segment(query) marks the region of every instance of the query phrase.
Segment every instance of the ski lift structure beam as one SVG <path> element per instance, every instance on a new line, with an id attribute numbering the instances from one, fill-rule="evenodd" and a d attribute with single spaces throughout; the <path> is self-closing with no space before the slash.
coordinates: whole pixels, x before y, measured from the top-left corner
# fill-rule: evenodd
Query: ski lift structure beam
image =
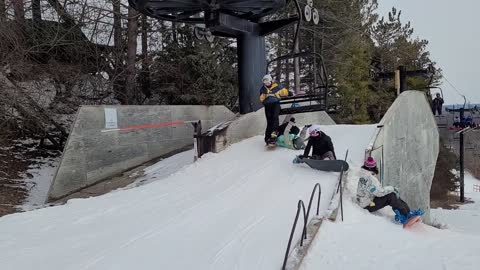
<path id="1" fill-rule="evenodd" d="M 265 36 L 297 22 L 295 41 L 298 37 L 299 31 L 302 20 L 302 12 L 298 0 L 214 0 L 200 0 L 196 1 L 176 0 L 129 0 L 129 5 L 140 12 L 156 19 L 177 22 L 195 24 L 206 31 L 197 31 L 198 36 L 204 36 L 207 41 L 214 36 L 236 38 L 237 43 L 239 94 L 239 105 L 240 113 L 244 114 L 256 111 L 262 107 L 258 97 L 258 92 L 267 62 Z M 271 20 L 261 20 L 269 15 L 277 13 L 282 11 L 288 13 L 287 8 L 290 3 L 294 3 L 297 11 L 295 15 L 287 14 L 287 19 Z"/>
<path id="2" fill-rule="evenodd" d="M 281 108 L 280 115 L 296 114 L 303 113 L 321 111 L 327 111 L 331 113 L 335 113 L 334 105 L 329 107 L 328 98 L 329 91 L 335 88 L 328 85 L 328 77 L 322 55 L 318 53 L 304 51 L 302 52 L 289 54 L 281 56 L 271 60 L 267 64 L 266 73 L 269 73 L 269 69 L 272 63 L 298 58 L 311 58 L 315 61 L 319 61 L 320 67 L 314 75 L 320 77 L 320 85 L 315 85 L 309 93 L 298 95 L 291 97 L 282 98 L 281 105 L 300 104 L 299 106 L 285 107 Z"/>

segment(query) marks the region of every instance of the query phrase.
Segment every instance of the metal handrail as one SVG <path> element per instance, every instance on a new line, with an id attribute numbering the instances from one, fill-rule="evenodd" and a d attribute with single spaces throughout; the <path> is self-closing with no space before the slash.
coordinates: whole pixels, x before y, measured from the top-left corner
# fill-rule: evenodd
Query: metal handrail
<path id="1" fill-rule="evenodd" d="M 291 231 L 290 236 L 285 255 L 283 264 L 282 269 L 286 269 L 286 266 L 292 242 L 299 216 L 301 210 L 303 210 L 304 220 L 301 239 L 300 240 L 300 246 L 303 246 L 303 240 L 307 238 L 307 228 L 309 217 L 310 212 L 313 200 L 317 190 L 318 190 L 317 208 L 316 213 L 318 217 L 319 213 L 321 194 L 321 187 L 318 182 L 314 187 L 311 194 L 308 206 L 307 211 L 305 211 L 305 205 L 303 201 L 299 199 L 297 206 L 297 210 L 293 226 Z"/>
<path id="2" fill-rule="evenodd" d="M 314 187 L 314 188 L 311 194 L 307 210 L 307 214 L 306 215 L 308 219 L 310 212 L 312 203 L 315 193 L 315 192 L 317 189 L 318 186 L 318 192 L 317 209 L 316 213 L 317 217 L 319 215 L 319 211 L 321 195 L 321 187 L 319 183 L 317 183 Z"/>
<path id="3" fill-rule="evenodd" d="M 309 201 L 308 207 L 305 213 L 305 206 L 303 201 L 299 199 L 297 206 L 297 210 L 293 226 L 290 235 L 283 263 L 282 270 L 285 270 L 287 265 L 288 257 L 290 251 L 291 245 L 296 228 L 300 212 L 300 210 L 303 210 L 304 216 L 304 225 L 302 230 L 302 234 L 300 242 L 300 246 L 303 247 L 303 240 L 307 238 L 307 227 L 311 208 L 315 194 L 318 188 L 318 194 L 316 215 L 318 216 L 320 207 L 321 195 L 321 186 L 318 182 L 314 187 L 311 194 Z M 342 179 L 344 174 L 343 165 L 341 171 L 339 178 L 339 184 L 336 193 L 340 192 L 340 202 L 341 208 L 342 220 L 343 222 L 343 208 L 342 187 L 341 189 L 342 183 Z M 344 161 L 346 161 L 348 156 L 349 151 L 347 149 Z"/>
<path id="4" fill-rule="evenodd" d="M 344 172 L 343 166 L 342 164 L 341 172 L 339 178 L 339 184 L 337 188 L 337 193 L 340 192 L 340 201 L 341 215 L 342 221 L 344 220 L 343 209 L 343 190 L 342 183 Z M 346 161 L 348 157 L 349 150 L 347 150 L 346 153 L 345 158 L 344 160 Z"/>
<path id="5" fill-rule="evenodd" d="M 297 210 L 293 226 L 291 231 L 290 236 L 287 247 L 282 268 L 282 270 L 285 270 L 292 242 L 296 227 L 300 212 L 300 210 L 303 210 L 304 222 L 304 226 L 302 231 L 302 235 L 300 245 L 303 246 L 303 236 L 306 229 L 307 219 L 306 213 L 305 210 L 305 206 L 302 200 L 299 200 L 297 206 Z"/>

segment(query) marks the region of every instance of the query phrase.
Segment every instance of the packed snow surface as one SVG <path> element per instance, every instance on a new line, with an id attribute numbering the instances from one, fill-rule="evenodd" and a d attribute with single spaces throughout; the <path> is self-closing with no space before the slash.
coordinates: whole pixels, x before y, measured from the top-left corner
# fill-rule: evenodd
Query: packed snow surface
<path id="1" fill-rule="evenodd" d="M 138 187 L 114 192 L 95 198 L 70 200 L 66 205 L 47 208 L 6 216 L 0 219 L 0 264 L 2 270 L 62 270 L 181 269 L 277 269 L 281 267 L 298 200 L 307 201 L 316 182 L 322 185 L 321 213 L 326 210 L 339 174 L 315 171 L 304 164 L 298 165 L 291 163 L 294 156 L 300 152 L 279 148 L 271 151 L 264 148 L 263 138 L 258 136 L 233 145 L 220 154 L 208 154 L 196 163 L 188 165 L 167 177 Z M 349 149 L 349 161 L 351 165 L 359 165 L 363 159 L 365 149 L 376 127 L 371 126 L 325 126 L 324 131 L 332 137 L 339 159 Z M 159 164 L 147 170 L 147 176 L 161 175 L 165 166 Z M 342 231 L 335 236 L 346 237 Z"/>
<path id="2" fill-rule="evenodd" d="M 478 270 L 480 266 L 480 192 L 473 192 L 473 185 L 480 185 L 480 182 L 467 173 L 465 183 L 466 196 L 476 202 L 464 205 L 457 210 L 432 209 L 432 217 L 435 223 L 444 225 L 448 228 L 442 230 L 422 224 L 405 231 L 401 225 L 393 223 L 394 214 L 389 206 L 374 214 L 369 213 L 352 202 L 358 178 L 358 168 L 354 168 L 349 174 L 347 186 L 346 199 L 344 203 L 344 222 L 325 222 L 316 237 L 309 252 L 308 256 L 304 259 L 301 270 L 320 269 L 349 269 L 364 270 L 377 269 L 412 270 L 439 269 Z"/>

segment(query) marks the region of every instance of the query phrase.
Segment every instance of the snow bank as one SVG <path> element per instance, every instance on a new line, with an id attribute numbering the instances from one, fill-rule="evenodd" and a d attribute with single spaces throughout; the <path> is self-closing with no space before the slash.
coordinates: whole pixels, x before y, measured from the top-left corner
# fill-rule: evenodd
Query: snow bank
<path id="1" fill-rule="evenodd" d="M 435 223 L 445 225 L 449 230 L 466 234 L 471 234 L 480 235 L 480 192 L 474 190 L 474 185 L 480 186 L 480 181 L 473 177 L 470 173 L 465 173 L 465 197 L 473 202 L 462 205 L 459 209 L 454 210 L 438 209 L 431 209 L 433 222 Z"/>
<path id="2" fill-rule="evenodd" d="M 194 162 L 194 150 L 192 149 L 172 156 L 164 159 L 151 166 L 150 166 L 143 170 L 144 176 L 140 178 L 130 185 L 125 188 L 137 187 L 137 186 L 151 183 L 152 182 L 161 180 L 166 178 Z M 130 176 L 135 178 L 135 175 Z"/>
<path id="3" fill-rule="evenodd" d="M 460 210 L 433 210 L 433 214 L 437 220 L 451 222 L 451 230 L 440 230 L 423 224 L 410 230 L 405 230 L 399 225 L 393 222 L 393 211 L 388 207 L 372 214 L 353 203 L 354 193 L 358 179 L 359 168 L 351 168 L 347 184 L 346 199 L 344 203 L 345 222 L 324 222 L 313 244 L 309 253 L 300 269 L 304 270 L 315 269 L 353 269 L 360 270 L 383 269 L 420 269 L 477 269 L 480 264 L 480 244 L 479 204 L 464 205 Z M 466 179 L 467 187 L 472 186 L 475 180 L 470 177 Z M 469 194 L 480 200 L 480 194 Z"/>

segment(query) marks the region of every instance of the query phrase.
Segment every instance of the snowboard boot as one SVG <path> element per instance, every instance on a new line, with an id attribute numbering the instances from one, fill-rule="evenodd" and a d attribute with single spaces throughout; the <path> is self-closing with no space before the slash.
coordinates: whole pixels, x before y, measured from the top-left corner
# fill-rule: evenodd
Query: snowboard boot
<path id="1" fill-rule="evenodd" d="M 398 210 L 394 210 L 395 214 L 395 221 L 401 223 L 401 224 L 405 224 L 406 221 L 407 223 L 408 218 L 400 213 Z"/>
<path id="2" fill-rule="evenodd" d="M 416 209 L 418 210 L 414 210 L 410 211 L 410 212 L 407 217 L 409 220 L 411 217 L 420 216 L 424 215 L 425 212 L 421 209 Z"/>

